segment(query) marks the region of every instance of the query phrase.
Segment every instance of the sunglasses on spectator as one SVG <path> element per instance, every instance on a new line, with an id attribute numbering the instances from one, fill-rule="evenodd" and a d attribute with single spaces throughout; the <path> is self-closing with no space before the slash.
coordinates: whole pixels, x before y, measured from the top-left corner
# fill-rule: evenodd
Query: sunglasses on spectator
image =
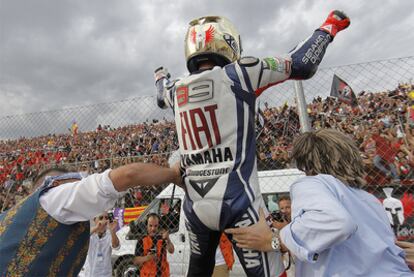
<path id="1" fill-rule="evenodd" d="M 98 219 L 101 220 L 105 219 L 109 219 L 109 217 L 107 216 L 99 216 Z"/>

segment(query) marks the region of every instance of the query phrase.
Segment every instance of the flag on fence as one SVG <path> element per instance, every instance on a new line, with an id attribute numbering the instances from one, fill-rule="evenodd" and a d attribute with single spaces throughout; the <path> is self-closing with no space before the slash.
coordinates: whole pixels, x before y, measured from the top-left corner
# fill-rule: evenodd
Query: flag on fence
<path id="1" fill-rule="evenodd" d="M 115 231 L 117 231 L 123 227 L 123 226 L 128 224 L 132 221 L 133 221 L 140 216 L 147 206 L 138 206 L 140 207 L 128 208 L 115 208 L 113 211 L 114 215 L 114 219 L 116 219 L 118 223 L 117 230 Z"/>
<path id="2" fill-rule="evenodd" d="M 140 207 L 129 208 L 125 208 L 123 214 L 123 220 L 124 224 L 128 224 L 132 221 L 133 221 L 140 216 L 142 212 L 146 209 L 147 206 L 138 206 Z"/>
<path id="3" fill-rule="evenodd" d="M 336 75 L 334 74 L 332 83 L 330 96 L 338 98 L 340 101 L 348 104 L 352 106 L 357 106 L 358 104 L 357 99 L 354 92 L 350 86 L 343 80 Z"/>
<path id="4" fill-rule="evenodd" d="M 73 136 L 76 136 L 78 133 L 78 125 L 76 121 L 73 121 L 71 127 L 71 132 Z"/>
<path id="5" fill-rule="evenodd" d="M 117 226 L 116 231 L 117 231 L 123 227 L 124 225 L 123 219 L 124 209 L 122 208 L 115 208 L 113 212 L 114 214 L 114 219 L 117 220 Z"/>

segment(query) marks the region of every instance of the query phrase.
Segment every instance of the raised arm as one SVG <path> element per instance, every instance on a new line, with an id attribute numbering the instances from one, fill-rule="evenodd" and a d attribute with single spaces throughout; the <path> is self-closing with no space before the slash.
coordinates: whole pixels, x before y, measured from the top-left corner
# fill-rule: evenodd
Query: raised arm
<path id="1" fill-rule="evenodd" d="M 338 32 L 343 30 L 349 26 L 350 22 L 349 18 L 342 12 L 338 11 L 332 11 L 324 23 L 308 38 L 299 44 L 291 51 L 287 55 L 279 57 L 269 57 L 262 59 L 250 57 L 243 58 L 239 61 L 238 65 L 249 77 L 252 89 L 258 97 L 265 89 L 289 79 L 308 79 L 312 77 L 316 71 L 322 59 L 329 44 L 331 43 Z"/>
<path id="2" fill-rule="evenodd" d="M 170 79 L 171 75 L 168 73 L 167 69 L 163 67 L 160 67 L 156 69 L 154 74 L 156 90 L 157 102 L 158 107 L 164 109 L 169 108 L 167 107 L 173 108 L 174 98 L 174 85 L 176 81 L 171 81 Z"/>
<path id="3" fill-rule="evenodd" d="M 307 79 L 312 77 L 317 70 L 318 66 L 322 60 L 323 57 L 328 46 L 334 39 L 337 33 L 347 28 L 350 24 L 350 20 L 347 15 L 340 11 L 335 10 L 330 13 L 321 27 L 314 31 L 314 33 L 307 39 L 298 45 L 289 53 L 292 60 L 292 69 L 290 79 Z"/>
<path id="4" fill-rule="evenodd" d="M 120 242 L 118 237 L 116 233 L 117 226 L 118 224 L 117 220 L 114 220 L 113 222 L 109 224 L 109 229 L 111 236 L 111 244 L 113 249 L 117 249 L 117 251 L 120 247 Z"/>

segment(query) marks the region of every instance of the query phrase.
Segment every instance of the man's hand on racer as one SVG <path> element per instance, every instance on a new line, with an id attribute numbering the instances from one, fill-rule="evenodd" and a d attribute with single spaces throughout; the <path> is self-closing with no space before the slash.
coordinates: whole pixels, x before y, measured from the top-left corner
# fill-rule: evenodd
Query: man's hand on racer
<path id="1" fill-rule="evenodd" d="M 264 213 L 262 209 L 259 210 L 259 220 L 256 224 L 246 227 L 235 228 L 225 229 L 225 233 L 233 235 L 233 240 L 236 241 L 236 245 L 241 248 L 252 249 L 266 252 L 273 251 L 271 244 L 272 236 L 272 232 L 266 221 Z"/>

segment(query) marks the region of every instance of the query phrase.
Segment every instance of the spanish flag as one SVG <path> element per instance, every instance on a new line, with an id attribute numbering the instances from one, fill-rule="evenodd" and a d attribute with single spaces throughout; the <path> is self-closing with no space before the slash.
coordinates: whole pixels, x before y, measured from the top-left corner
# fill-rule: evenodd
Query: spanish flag
<path id="1" fill-rule="evenodd" d="M 140 207 L 129 208 L 125 208 L 124 211 L 123 218 L 124 224 L 128 224 L 132 221 L 133 221 L 140 216 L 142 212 L 146 209 L 147 206 L 138 206 Z"/>
<path id="2" fill-rule="evenodd" d="M 73 136 L 76 136 L 78 133 L 78 123 L 77 125 L 76 121 L 73 121 L 72 125 L 71 126 L 71 132 Z"/>

